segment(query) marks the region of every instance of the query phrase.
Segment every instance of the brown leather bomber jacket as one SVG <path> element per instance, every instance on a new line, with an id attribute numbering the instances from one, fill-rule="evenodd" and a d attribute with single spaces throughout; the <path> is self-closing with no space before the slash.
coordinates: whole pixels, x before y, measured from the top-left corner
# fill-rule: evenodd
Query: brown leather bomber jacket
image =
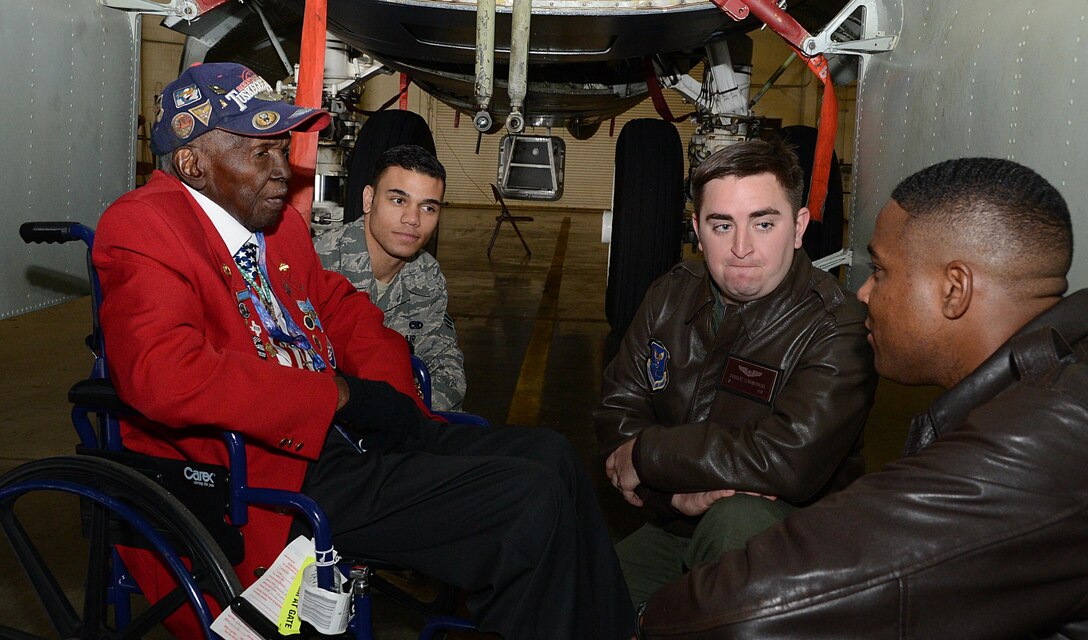
<path id="1" fill-rule="evenodd" d="M 798 250 L 785 280 L 769 296 L 739 305 L 727 305 L 717 335 L 712 330 L 714 303 L 711 280 L 703 261 L 682 262 L 651 285 L 615 357 L 604 373 L 603 396 L 594 414 L 598 442 L 605 455 L 634 436 L 633 462 L 643 484 L 638 491 L 661 525 L 679 535 L 690 535 L 696 520 L 682 516 L 670 507 L 671 494 L 726 488 L 775 496 L 801 506 L 846 486 L 863 473 L 862 432 L 877 383 L 864 324 L 866 309 L 830 275 L 813 267 L 805 254 Z"/>
<path id="2" fill-rule="evenodd" d="M 726 553 L 719 562 L 699 565 L 681 579 L 660 589 L 648 603 L 642 627 L 645 637 L 699 639 L 744 638 L 990 640 L 1033 638 L 1088 639 L 1088 290 L 1080 290 L 1035 319 L 964 380 L 944 394 L 912 422 L 906 457 L 791 516 L 749 541 L 745 550 Z"/>

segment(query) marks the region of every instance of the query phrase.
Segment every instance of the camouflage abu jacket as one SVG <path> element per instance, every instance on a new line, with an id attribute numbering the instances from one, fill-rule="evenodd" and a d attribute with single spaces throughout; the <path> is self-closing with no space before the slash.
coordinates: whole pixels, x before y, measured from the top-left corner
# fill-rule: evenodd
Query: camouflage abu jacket
<path id="1" fill-rule="evenodd" d="M 432 377 L 432 409 L 444 411 L 460 411 L 466 387 L 462 352 L 459 348 L 453 320 L 447 312 L 448 295 L 446 281 L 435 258 L 423 250 L 407 263 L 390 284 L 384 295 L 379 297 L 364 234 L 363 218 L 355 222 L 320 234 L 314 239 L 315 246 L 324 268 L 342 273 L 357 289 L 368 293 L 371 299 L 385 314 L 385 325 L 406 337 L 416 355 L 427 365 Z"/>

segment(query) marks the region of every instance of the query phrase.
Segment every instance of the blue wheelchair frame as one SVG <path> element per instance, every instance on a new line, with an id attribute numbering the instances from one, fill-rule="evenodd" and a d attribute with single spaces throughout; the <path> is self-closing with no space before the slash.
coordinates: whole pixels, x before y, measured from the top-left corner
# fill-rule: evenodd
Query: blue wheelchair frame
<path id="1" fill-rule="evenodd" d="M 90 378 L 75 384 L 68 395 L 73 404 L 72 419 L 82 447 L 90 451 L 123 451 L 118 415 L 137 413 L 118 399 L 109 379 L 105 350 L 98 317 L 102 296 L 99 280 L 91 259 L 95 231 L 79 223 L 63 222 L 23 223 L 19 232 L 25 242 L 63 243 L 78 239 L 87 245 L 87 271 L 90 277 L 93 330 L 87 341 L 95 357 Z M 239 527 L 247 523 L 249 504 L 293 509 L 310 523 L 316 551 L 318 582 L 321 588 L 333 590 L 335 566 L 329 560 L 335 556 L 328 518 L 316 501 L 300 493 L 248 486 L 244 438 L 236 432 L 225 432 L 230 471 L 228 516 L 232 525 Z M 123 518 L 155 547 L 186 593 L 209 640 L 218 637 L 209 629 L 213 617 L 199 587 L 170 543 L 138 513 L 109 495 L 89 487 L 68 482 L 31 480 L 0 489 L 0 503 L 31 491 L 53 490 L 80 495 L 106 507 Z M 372 640 L 370 580 L 375 563 L 367 562 L 360 569 L 342 561 L 338 566 L 352 580 L 354 618 L 348 631 L 355 640 Z M 128 575 L 116 551 L 111 549 L 111 575 L 106 586 L 105 605 L 113 607 L 115 624 L 123 628 L 131 619 L 130 595 L 140 592 Z M 420 633 L 420 640 L 429 640 L 436 632 L 448 630 L 474 630 L 475 626 L 468 620 L 452 616 L 436 615 L 427 619 Z M 238 593 L 231 605 L 249 625 L 265 627 L 257 632 L 268 637 L 280 637 L 273 624 L 252 619 L 255 613 Z M 412 355 L 414 373 L 425 403 L 430 406 L 430 375 L 422 361 Z M 452 422 L 487 425 L 481 417 L 461 413 L 435 412 Z"/>

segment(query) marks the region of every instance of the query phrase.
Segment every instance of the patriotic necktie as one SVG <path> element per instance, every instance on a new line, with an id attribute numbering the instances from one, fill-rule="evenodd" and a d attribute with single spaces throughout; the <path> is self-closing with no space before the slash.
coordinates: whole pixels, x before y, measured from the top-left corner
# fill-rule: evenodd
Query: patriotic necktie
<path id="1" fill-rule="evenodd" d="M 258 261 L 258 248 L 256 244 L 248 241 L 238 250 L 234 257 L 236 263 L 241 270 L 243 275 L 247 282 L 257 280 L 259 276 Z"/>
<path id="2" fill-rule="evenodd" d="M 258 248 L 257 243 L 247 242 L 238 250 L 234 257 L 244 279 L 268 311 L 275 313 L 276 307 L 272 293 L 268 285 L 261 276 L 259 267 Z"/>

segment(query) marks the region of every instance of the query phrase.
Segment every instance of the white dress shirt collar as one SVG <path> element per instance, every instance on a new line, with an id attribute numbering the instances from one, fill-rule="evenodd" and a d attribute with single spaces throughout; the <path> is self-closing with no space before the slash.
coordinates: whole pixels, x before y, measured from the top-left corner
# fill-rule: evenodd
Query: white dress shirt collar
<path id="1" fill-rule="evenodd" d="M 231 256 L 235 255 L 240 248 L 255 235 L 245 227 L 222 207 L 207 197 L 183 183 L 185 187 L 194 198 L 208 217 L 220 235 Z"/>

